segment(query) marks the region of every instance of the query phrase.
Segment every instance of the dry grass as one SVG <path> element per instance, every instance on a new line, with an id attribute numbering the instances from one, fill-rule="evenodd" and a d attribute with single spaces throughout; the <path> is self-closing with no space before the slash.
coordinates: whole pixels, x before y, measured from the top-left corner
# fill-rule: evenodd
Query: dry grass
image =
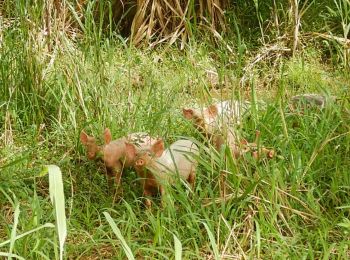
<path id="1" fill-rule="evenodd" d="M 219 0 L 205 1 L 201 0 L 194 3 L 188 0 L 137 0 L 137 10 L 132 25 L 132 37 L 133 41 L 136 45 L 140 44 L 144 39 L 147 42 L 153 42 L 153 45 L 165 41 L 169 41 L 170 44 L 180 38 L 182 47 L 184 44 L 191 35 L 192 29 L 189 21 L 199 21 L 200 26 L 208 27 L 213 31 L 225 29 L 225 25 L 223 11 L 226 1 L 224 0 Z"/>
<path id="2" fill-rule="evenodd" d="M 123 0 L 113 1 L 106 3 L 93 2 L 92 4 L 85 0 L 78 1 L 76 5 L 72 5 L 63 0 L 52 0 L 45 3 L 43 24 L 49 39 L 54 31 L 58 31 L 71 33 L 75 31 L 74 28 L 79 28 L 79 24 L 84 21 L 87 11 L 93 9 L 93 14 L 96 21 L 100 20 L 100 13 L 103 17 L 104 27 L 110 27 L 112 22 L 119 26 L 120 31 L 126 36 L 130 36 L 132 42 L 137 46 L 143 43 L 148 44 L 152 47 L 159 43 L 166 42 L 172 44 L 179 40 L 183 49 L 185 43 L 193 34 L 194 27 L 202 28 L 216 34 L 221 31 L 225 30 L 224 8 L 228 5 L 228 0 L 211 0 L 209 1 L 199 0 L 194 1 L 188 0 Z M 101 6 L 103 10 L 102 14 L 99 10 Z"/>

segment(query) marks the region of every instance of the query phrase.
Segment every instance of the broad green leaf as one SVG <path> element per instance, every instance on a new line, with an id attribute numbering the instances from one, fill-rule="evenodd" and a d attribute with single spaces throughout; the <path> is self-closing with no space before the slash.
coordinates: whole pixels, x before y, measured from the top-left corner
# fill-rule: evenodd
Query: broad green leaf
<path id="1" fill-rule="evenodd" d="M 49 187 L 50 199 L 54 206 L 56 219 L 56 226 L 59 240 L 60 252 L 60 259 L 63 260 L 64 245 L 67 234 L 66 220 L 65 209 L 65 202 L 63 184 L 62 175 L 61 171 L 59 167 L 55 165 L 48 165 L 49 179 Z"/>
<path id="2" fill-rule="evenodd" d="M 182 258 L 182 244 L 180 240 L 179 240 L 175 234 L 172 236 L 174 237 L 174 241 L 175 255 L 175 260 L 181 260 Z"/>

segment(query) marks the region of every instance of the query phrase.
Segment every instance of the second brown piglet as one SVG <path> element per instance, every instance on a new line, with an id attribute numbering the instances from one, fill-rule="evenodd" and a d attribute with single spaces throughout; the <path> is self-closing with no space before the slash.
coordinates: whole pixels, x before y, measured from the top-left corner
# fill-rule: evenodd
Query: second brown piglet
<path id="1" fill-rule="evenodd" d="M 182 180 L 187 180 L 192 187 L 194 186 L 197 163 L 195 157 L 199 155 L 199 151 L 197 146 L 194 142 L 187 140 L 179 140 L 173 143 L 168 149 L 164 150 L 164 144 L 163 140 L 159 140 L 151 146 L 150 151 L 144 151 L 138 152 L 134 145 L 126 142 L 126 150 L 130 157 L 136 157 L 135 166 L 136 171 L 140 178 L 142 183 L 144 196 L 151 196 L 156 194 L 159 192 L 163 196 L 165 192 L 165 185 L 174 183 L 177 173 Z M 146 202 L 146 206 L 150 208 L 151 202 L 147 197 Z"/>

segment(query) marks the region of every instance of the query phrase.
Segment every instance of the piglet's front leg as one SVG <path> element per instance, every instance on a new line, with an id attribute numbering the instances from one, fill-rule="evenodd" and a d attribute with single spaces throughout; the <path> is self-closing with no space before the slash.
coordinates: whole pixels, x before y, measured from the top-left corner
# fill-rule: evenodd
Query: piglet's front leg
<path id="1" fill-rule="evenodd" d="M 146 208 L 151 208 L 152 204 L 152 202 L 149 197 L 152 196 L 152 192 L 150 190 L 146 189 L 144 189 L 143 194 L 145 197 L 145 204 Z"/>
<path id="2" fill-rule="evenodd" d="M 166 205 L 165 201 L 164 201 L 166 194 L 164 186 L 160 185 L 159 188 L 159 190 L 161 198 L 161 205 L 163 209 Z"/>
<path id="3" fill-rule="evenodd" d="M 117 193 L 122 192 L 121 179 L 122 174 L 120 170 L 115 168 L 110 167 L 112 168 L 107 168 L 108 179 L 108 183 L 109 189 L 110 189 L 114 192 L 112 193 Z"/>
<path id="4" fill-rule="evenodd" d="M 193 168 L 190 173 L 187 180 L 190 185 L 192 189 L 193 192 L 195 188 L 195 181 L 196 177 L 195 168 Z"/>
<path id="5" fill-rule="evenodd" d="M 143 191 L 143 195 L 145 198 L 145 204 L 146 208 L 151 208 L 152 204 L 150 197 L 152 197 L 158 193 L 158 191 L 159 191 L 161 198 L 161 203 L 163 207 L 163 197 L 165 194 L 165 190 L 163 186 L 155 186 L 147 185 L 147 181 L 146 180 Z"/>
<path id="6" fill-rule="evenodd" d="M 115 184 L 117 188 L 117 189 L 121 188 L 121 179 L 122 173 L 120 172 L 115 172 Z"/>

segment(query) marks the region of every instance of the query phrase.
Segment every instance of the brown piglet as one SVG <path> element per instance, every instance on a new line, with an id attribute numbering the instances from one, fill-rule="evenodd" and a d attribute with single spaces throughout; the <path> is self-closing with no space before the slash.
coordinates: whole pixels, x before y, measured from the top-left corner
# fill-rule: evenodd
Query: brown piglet
<path id="1" fill-rule="evenodd" d="M 110 183 L 112 178 L 115 178 L 115 183 L 119 186 L 122 173 L 124 169 L 133 165 L 135 161 L 135 157 L 130 157 L 125 151 L 126 146 L 125 143 L 129 142 L 134 144 L 137 150 L 145 150 L 150 149 L 151 145 L 157 140 L 151 137 L 146 133 L 133 133 L 115 140 L 112 140 L 112 136 L 110 130 L 106 128 L 103 135 L 104 137 L 104 145 L 100 146 L 97 145 L 94 137 L 88 136 L 83 130 L 80 137 L 82 144 L 86 147 L 87 153 L 87 157 L 91 160 L 102 160 L 106 168 L 108 178 Z"/>

